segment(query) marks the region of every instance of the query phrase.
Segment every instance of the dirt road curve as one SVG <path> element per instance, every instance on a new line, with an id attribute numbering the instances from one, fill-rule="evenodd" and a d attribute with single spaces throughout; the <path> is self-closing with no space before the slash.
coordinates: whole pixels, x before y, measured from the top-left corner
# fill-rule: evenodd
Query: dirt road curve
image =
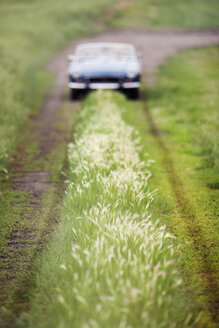
<path id="1" fill-rule="evenodd" d="M 125 42 L 134 44 L 138 51 L 142 52 L 143 56 L 143 72 L 145 73 L 145 77 L 148 83 L 153 83 L 154 79 L 154 73 L 159 66 L 165 63 L 167 57 L 177 52 L 179 52 L 189 48 L 207 46 L 217 44 L 219 44 L 219 30 L 151 30 L 129 29 L 124 30 L 113 30 L 82 40 L 80 40 L 69 45 L 64 51 L 54 58 L 48 66 L 48 69 L 56 73 L 57 77 L 57 85 L 61 86 L 61 85 L 66 83 L 66 77 L 65 77 L 67 65 L 64 58 L 69 54 L 72 53 L 76 45 L 80 43 L 93 42 Z"/>
<path id="2" fill-rule="evenodd" d="M 146 30 L 128 29 L 124 30 L 113 30 L 71 43 L 66 49 L 54 57 L 48 65 L 47 69 L 55 74 L 55 88 L 47 93 L 42 107 L 38 115 L 35 119 L 35 128 L 36 141 L 43 157 L 56 146 L 54 129 L 52 129 L 53 122 L 57 121 L 56 112 L 62 105 L 62 101 L 61 97 L 63 90 L 67 85 L 67 71 L 68 63 L 66 59 L 67 55 L 73 53 L 75 46 L 80 43 L 93 42 L 126 42 L 134 44 L 137 50 L 143 54 L 142 63 L 144 76 L 148 84 L 154 83 L 154 73 L 159 66 L 165 63 L 166 59 L 171 55 L 189 48 L 206 46 L 219 44 L 219 30 Z"/>
<path id="3" fill-rule="evenodd" d="M 44 156 L 50 152 L 56 143 L 54 140 L 55 136 L 52 127 L 53 123 L 57 120 L 56 114 L 57 110 L 61 108 L 62 102 L 61 96 L 64 88 L 67 86 L 67 71 L 68 63 L 66 59 L 67 55 L 73 53 L 75 46 L 80 43 L 93 42 L 126 42 L 134 44 L 137 50 L 143 54 L 142 63 L 144 76 L 148 84 L 154 83 L 154 73 L 159 66 L 165 63 L 166 59 L 171 55 L 189 48 L 206 46 L 219 44 L 219 30 L 147 30 L 127 29 L 125 30 L 111 30 L 101 34 L 95 35 L 91 37 L 71 43 L 66 49 L 54 57 L 48 65 L 47 69 L 56 74 L 55 87 L 45 95 L 45 100 L 39 114 L 35 119 L 36 134 L 36 138 L 35 142 L 37 142 L 42 155 Z"/>

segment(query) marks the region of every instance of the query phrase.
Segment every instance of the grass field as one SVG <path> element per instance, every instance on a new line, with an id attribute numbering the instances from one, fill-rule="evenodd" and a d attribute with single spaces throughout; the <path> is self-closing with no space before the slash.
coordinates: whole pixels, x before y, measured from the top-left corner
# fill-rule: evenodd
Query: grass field
<path id="1" fill-rule="evenodd" d="M 174 236 L 167 232 L 165 226 L 160 224 L 159 219 L 151 215 L 151 204 L 156 196 L 148 185 L 148 181 L 151 175 L 150 168 L 152 160 L 146 155 L 143 162 L 138 155 L 142 152 L 139 133 L 131 126 L 126 124 L 122 118 L 130 109 L 124 97 L 108 92 L 103 93 L 99 92 L 89 97 L 82 109 L 74 138 L 75 142 L 69 145 L 69 161 L 70 165 L 69 184 L 64 202 L 63 212 L 58 229 L 49 248 L 40 261 L 40 271 L 37 278 L 37 293 L 30 312 L 21 319 L 21 326 L 34 327 L 71 327 L 72 323 L 76 327 L 189 327 L 200 321 L 199 310 L 192 297 L 183 290 L 184 283 L 178 268 L 179 249 Z"/>
<path id="2" fill-rule="evenodd" d="M 173 27 L 178 28 L 213 28 L 219 26 L 219 2 L 215 0 L 142 0 L 129 0 L 125 1 L 120 1 L 115 7 L 113 21 L 110 14 L 109 24 L 118 27 L 127 27 L 158 28 L 156 27 L 165 28 Z"/>
<path id="3" fill-rule="evenodd" d="M 177 240 L 183 244 L 184 259 L 183 263 L 188 280 L 196 288 L 198 299 L 203 298 L 206 310 L 211 303 L 215 303 L 217 298 L 218 274 L 218 195 L 218 146 L 218 76 L 217 71 L 218 63 L 218 46 L 201 50 L 191 50 L 171 58 L 166 66 L 162 67 L 157 75 L 157 82 L 155 86 L 148 88 L 144 95 L 147 105 L 143 105 L 143 110 L 136 111 L 134 115 L 130 107 L 128 122 L 139 128 L 143 138 L 144 148 L 156 162 L 151 168 L 152 174 L 151 182 L 154 188 L 160 188 L 152 207 L 152 212 L 166 223 L 171 232 L 177 236 Z M 207 318 L 206 326 L 211 325 Z M 212 308 L 213 315 L 214 317 L 216 311 Z M 147 123 L 143 121 L 145 116 Z"/>
<path id="4" fill-rule="evenodd" d="M 0 28 L 1 32 L 0 39 L 0 83 L 1 87 L 0 92 L 0 171 L 5 170 L 6 161 L 16 144 L 19 129 L 26 119 L 28 114 L 38 111 L 45 91 L 48 87 L 52 85 L 52 78 L 45 72 L 44 67 L 53 54 L 64 47 L 68 41 L 90 34 L 96 30 L 93 23 L 94 19 L 98 19 L 105 7 L 114 2 L 113 0 L 93 0 L 86 3 L 78 1 L 65 0 L 60 3 L 50 0 L 42 1 L 44 0 L 33 1 L 17 0 L 5 1 L 1 1 L 0 22 Z"/>
<path id="5" fill-rule="evenodd" d="M 66 144 L 62 144 L 41 161 L 33 161 L 38 153 L 38 143 L 31 143 L 28 139 L 28 135 L 31 135 L 34 115 L 39 111 L 46 91 L 53 86 L 53 77 L 46 72 L 44 67 L 52 56 L 68 44 L 68 42 L 96 31 L 94 20 L 98 20 L 103 11 L 113 1 L 94 0 L 86 4 L 81 2 L 66 0 L 60 4 L 50 0 L 42 1 L 11 0 L 13 1 L 1 1 L 0 18 L 0 123 L 0 249 L 1 256 L 0 261 L 1 270 L 0 275 L 1 292 L 0 297 L 0 327 L 13 327 L 14 319 L 19 312 L 27 308 L 26 297 L 26 289 L 33 285 L 29 274 L 33 273 L 30 269 L 30 263 L 34 257 L 39 246 L 38 241 L 45 242 L 46 231 L 52 231 L 50 224 L 55 224 L 55 219 L 60 209 L 51 203 L 57 203 L 58 194 L 54 196 L 52 188 L 43 194 L 42 206 L 37 210 L 30 207 L 34 202 L 34 193 L 14 189 L 12 182 L 13 178 L 11 172 L 8 172 L 8 159 L 12 159 L 13 152 L 19 147 L 15 155 L 19 155 L 19 164 L 24 163 L 19 170 L 36 172 L 45 171 L 50 172 L 50 182 L 60 183 L 60 171 L 65 166 L 66 150 Z M 61 134 L 63 129 L 71 131 L 75 118 L 67 105 L 59 111 L 60 125 L 57 129 L 57 133 Z M 21 147 L 25 152 L 20 152 Z M 53 206 L 53 213 L 50 211 Z"/>
<path id="6" fill-rule="evenodd" d="M 218 46 L 206 49 L 188 51 L 170 59 L 167 65 L 160 69 L 155 86 L 144 88 L 142 101 L 133 103 L 127 101 L 120 95 L 93 95 L 86 102 L 77 128 L 76 141 L 69 146 L 69 185 L 58 226 L 46 250 L 31 267 L 30 272 L 38 275 L 31 285 L 32 289 L 24 289 L 23 304 L 14 303 L 11 314 L 6 307 L 0 309 L 9 317 L 19 312 L 19 306 L 27 311 L 19 319 L 18 327 L 70 327 L 73 319 L 77 327 L 158 327 L 197 327 L 216 327 L 216 307 L 218 284 L 218 193 L 219 180 L 218 91 Z M 13 230 L 15 222 L 19 230 L 24 224 L 20 219 L 24 212 L 30 216 L 38 215 L 40 220 L 27 224 L 39 236 L 50 214 L 56 219 L 59 209 L 52 215 L 48 209 L 54 202 L 53 194 L 44 195 L 45 209 L 40 213 L 32 213 L 30 207 L 21 205 L 29 201 L 30 195 L 25 192 L 14 192 L 5 178 L 7 174 L 7 161 L 18 144 L 29 130 L 28 115 L 37 113 L 46 90 L 51 87 L 53 79 L 43 68 L 50 58 L 70 41 L 92 33 L 102 26 L 101 22 L 112 27 L 207 28 L 218 27 L 218 0 L 120 1 L 102 14 L 107 5 L 114 4 L 114 0 L 94 0 L 87 2 L 65 0 L 54 5 L 53 1 L 2 0 L 0 14 L 0 83 L 0 179 L 5 181 L 0 186 L 1 213 L 0 245 L 7 255 L 10 250 L 5 237 Z M 61 168 L 65 159 L 65 143 L 62 148 L 48 158 L 50 163 L 34 163 L 25 169 L 36 170 L 44 169 L 52 172 L 51 179 L 59 180 L 57 169 L 53 172 L 54 166 Z M 76 121 L 71 115 L 68 103 L 59 113 L 67 117 L 68 125 Z M 35 256 L 35 249 L 30 247 L 24 255 L 26 261 Z M 29 160 L 37 151 L 37 144 L 29 147 Z M 22 260 L 15 267 L 22 279 Z M 15 288 L 6 291 L 12 303 Z"/>
<path id="7" fill-rule="evenodd" d="M 100 95 L 93 96 L 86 102 L 76 134 L 76 144 L 69 145 L 69 161 L 73 170 L 69 177 L 70 183 L 59 228 L 50 247 L 38 264 L 39 269 L 37 295 L 33 299 L 30 313 L 23 316 L 21 325 L 37 327 L 39 316 L 43 321 L 41 327 L 49 327 L 58 321 L 60 325 L 68 326 L 72 320 L 82 327 L 82 317 L 93 326 L 118 326 L 119 319 L 124 318 L 124 328 L 127 322 L 139 327 L 150 326 L 147 315 L 143 318 L 141 304 L 142 300 L 151 321 L 151 327 L 159 326 L 162 321 L 164 327 L 169 327 L 175 322 L 177 327 L 195 326 L 193 319 L 201 312 L 200 327 L 216 327 L 215 322 L 214 304 L 216 296 L 217 277 L 218 249 L 217 205 L 218 193 L 216 186 L 218 167 L 217 118 L 217 89 L 218 77 L 216 73 L 218 50 L 218 46 L 206 49 L 190 51 L 173 57 L 166 66 L 162 68 L 157 76 L 157 85 L 148 89 L 146 95 L 150 113 L 143 103 L 130 103 L 121 96 L 115 95 L 108 100 Z M 167 229 L 177 237 L 170 242 L 173 252 L 169 259 L 178 257 L 178 261 L 171 267 L 178 267 L 178 278 L 184 281 L 175 294 L 171 286 L 172 273 L 167 274 L 170 279 L 168 286 L 163 278 L 152 288 L 158 288 L 154 299 L 145 298 L 144 291 L 138 295 L 141 286 L 146 284 L 134 277 L 137 271 L 140 276 L 141 266 L 135 265 L 136 271 L 130 270 L 128 266 L 129 246 L 136 262 L 140 255 L 134 246 L 136 228 L 143 218 L 142 214 L 151 215 L 149 222 L 159 229 L 160 225 L 155 223 L 158 218 L 161 224 L 167 224 Z M 130 316 L 129 305 L 123 303 L 121 296 L 132 291 L 134 313 L 142 312 L 135 316 Z M 159 306 L 170 308 L 172 303 L 179 305 L 178 309 L 173 305 L 175 315 L 168 311 L 166 322 L 162 316 L 166 311 L 159 311 Z M 121 275 L 123 290 L 114 280 L 118 271 L 127 273 Z M 155 257 L 161 264 L 161 273 L 165 262 L 159 251 Z M 146 252 L 154 258 L 147 248 L 147 242 L 138 235 L 136 241 L 144 243 Z M 168 294 L 170 299 L 156 297 L 165 293 L 165 288 L 170 288 Z M 191 309 L 191 321 L 183 325 L 184 320 Z M 148 114 L 152 116 L 152 121 L 157 130 L 154 134 Z M 153 228 L 146 239 L 151 238 L 156 241 Z M 156 307 L 156 315 L 151 312 L 149 303 Z M 99 319 L 98 311 L 106 311 L 106 315 Z M 143 209 L 152 196 L 153 200 L 147 209 Z M 69 290 L 69 285 L 74 284 L 75 278 L 77 287 Z M 119 257 L 120 261 L 112 261 L 114 257 Z M 108 274 L 100 269 L 107 267 Z M 123 316 L 118 312 L 123 308 Z M 210 277 L 214 283 L 209 285 Z M 150 157 L 156 161 L 153 165 Z M 125 252 L 118 253 L 124 247 Z M 189 302 L 187 308 L 183 302 Z M 177 245 L 181 244 L 180 253 Z M 78 309 L 72 313 L 72 308 Z M 148 180 L 151 171 L 152 177 Z M 160 189 L 154 194 L 156 188 Z M 110 260 L 106 261 L 108 255 Z"/>
<path id="8" fill-rule="evenodd" d="M 167 150 L 171 155 L 175 169 L 184 186 L 186 194 L 191 202 L 197 217 L 197 224 L 201 227 L 203 236 L 208 247 L 215 269 L 217 264 L 218 242 L 214 242 L 218 239 L 218 224 L 217 220 L 218 210 L 218 205 L 217 200 L 219 195 L 218 191 L 219 181 L 219 140 L 218 109 L 219 99 L 217 91 L 219 86 L 219 81 L 217 72 L 219 51 L 219 47 L 213 47 L 208 49 L 187 51 L 185 54 L 178 55 L 169 60 L 169 64 L 161 69 L 159 81 L 155 87 L 148 91 L 147 96 L 148 105 L 150 109 L 155 123 L 162 136 L 163 141 L 167 146 Z M 191 221 L 187 224 L 191 225 Z"/>
<path id="9" fill-rule="evenodd" d="M 217 113 L 218 96 L 217 91 L 218 77 L 216 72 L 218 52 L 218 46 L 201 50 L 191 50 L 175 56 L 169 60 L 168 65 L 160 69 L 156 85 L 146 91 L 147 107 L 144 102 L 130 103 L 123 96 L 110 93 L 91 95 L 83 106 L 73 143 L 69 145 L 69 159 L 70 165 L 69 184 L 58 228 L 48 249 L 38 263 L 37 289 L 31 301 L 31 310 L 20 318 L 20 327 L 49 327 L 57 324 L 68 328 L 73 321 L 78 327 L 88 326 L 93 327 L 128 327 L 188 327 L 216 327 L 214 304 L 216 299 L 218 252 L 217 202 L 218 192 L 216 185 L 218 170 L 218 140 L 215 136 L 218 130 Z M 157 238 L 162 230 L 168 237 L 170 231 L 176 238 L 164 238 L 162 242 Z M 173 264 L 166 267 L 166 261 Z M 144 273 L 144 267 L 148 268 Z"/>
<path id="10" fill-rule="evenodd" d="M 39 262 L 38 291 L 29 314 L 23 316 L 21 324 L 36 327 L 39 317 L 43 318 L 42 327 L 48 327 L 57 322 L 67 327 L 73 319 L 81 327 L 83 318 L 93 326 L 118 326 L 120 308 L 124 310 L 124 328 L 127 321 L 133 325 L 141 327 L 148 326 L 147 317 L 131 316 L 120 298 L 125 292 L 136 291 L 132 305 L 135 315 L 140 308 L 141 300 L 146 304 L 158 304 L 155 319 L 149 305 L 145 305 L 145 310 L 149 315 L 152 325 L 159 326 L 162 321 L 164 327 L 170 327 L 176 321 L 177 328 L 183 321 L 182 316 L 186 317 L 186 312 L 190 309 L 193 316 L 184 326 L 194 326 L 194 316 L 202 313 L 199 326 L 206 327 L 215 327 L 210 306 L 215 300 L 215 292 L 208 283 L 209 276 L 216 281 L 218 254 L 217 202 L 218 192 L 216 185 L 218 171 L 217 112 L 218 96 L 216 91 L 218 83 L 217 69 L 218 47 L 199 50 L 191 50 L 170 59 L 168 65 L 162 68 L 157 76 L 157 84 L 147 90 L 146 95 L 148 106 L 140 102 L 134 105 L 118 95 L 113 96 L 110 101 L 99 95 L 91 97 L 87 102 L 82 112 L 76 135 L 76 143 L 69 146 L 69 160 L 74 172 L 70 174 L 70 184 L 59 229 L 49 250 Z M 170 299 L 156 299 L 167 287 L 164 279 L 156 286 L 159 290 L 155 299 L 145 299 L 144 292 L 138 296 L 139 285 L 144 285 L 143 281 L 136 283 L 132 270 L 130 278 L 126 251 L 121 253 L 120 263 L 110 260 L 105 263 L 107 255 L 113 258 L 118 256 L 118 249 L 124 246 L 123 231 L 127 229 L 122 225 L 124 221 L 133 239 L 135 235 L 136 223 L 140 224 L 139 218 L 143 219 L 141 212 L 151 216 L 149 220 L 153 225 L 157 218 L 161 224 L 167 224 L 167 229 L 177 237 L 173 244 L 173 258 L 179 257 L 176 265 L 184 282 L 176 293 L 168 292 Z M 159 305 L 170 307 L 171 301 L 179 306 L 176 317 L 171 313 L 167 313 L 168 321 L 163 320 L 164 311 L 159 312 Z M 120 270 L 127 273 L 121 276 L 123 288 L 130 279 L 129 289 L 121 289 L 113 279 Z M 133 240 L 125 244 L 136 254 L 136 261 L 140 253 L 135 253 Z M 99 322 L 98 315 L 99 310 L 106 311 L 106 316 Z M 145 171 L 147 176 L 151 171 L 153 176 L 142 185 L 140 181 L 144 181 Z M 153 201 L 145 213 L 144 206 L 152 195 Z M 110 274 L 101 276 L 102 262 Z M 77 287 L 69 290 L 69 286 L 76 279 Z M 192 301 L 186 308 L 184 304 L 188 296 Z M 151 158 L 157 160 L 145 170 L 145 164 L 152 163 Z M 131 193 L 133 180 L 138 189 Z M 156 258 L 164 264 L 162 256 L 158 253 Z M 91 288 L 97 283 L 100 279 L 100 286 Z M 53 254 L 58 247 L 61 253 Z M 155 134 L 151 129 L 155 126 L 157 130 Z M 141 272 L 141 266 L 137 268 L 137 273 Z M 153 195 L 154 188 L 160 189 Z M 137 222 L 133 215 L 138 213 Z M 177 245 L 181 244 L 180 255 Z M 77 311 L 73 313 L 71 309 L 76 307 Z M 114 234 L 114 226 L 119 233 Z M 95 272 L 100 272 L 100 276 L 95 276 Z M 153 127 L 148 115 L 152 117 Z M 128 183 L 128 190 L 123 186 Z M 114 221 L 115 217 L 123 220 Z M 55 310 L 56 316 L 50 315 Z M 135 171 L 130 175 L 130 169 Z M 73 246 L 74 253 L 70 254 Z M 50 272 L 55 273 L 51 278 Z M 166 145 L 163 150 L 161 144 Z M 91 303 L 96 305 L 90 308 Z M 171 172 L 173 168 L 177 173 Z M 99 297 L 104 293 L 104 298 Z"/>

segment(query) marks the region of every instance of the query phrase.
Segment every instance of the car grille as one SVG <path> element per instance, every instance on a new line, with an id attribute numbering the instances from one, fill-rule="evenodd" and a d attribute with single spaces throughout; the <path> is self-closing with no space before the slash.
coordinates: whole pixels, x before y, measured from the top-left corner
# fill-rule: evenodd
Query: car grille
<path id="1" fill-rule="evenodd" d="M 117 83 L 121 82 L 121 78 L 115 77 L 96 77 L 92 78 L 88 78 L 87 80 L 91 83 Z"/>

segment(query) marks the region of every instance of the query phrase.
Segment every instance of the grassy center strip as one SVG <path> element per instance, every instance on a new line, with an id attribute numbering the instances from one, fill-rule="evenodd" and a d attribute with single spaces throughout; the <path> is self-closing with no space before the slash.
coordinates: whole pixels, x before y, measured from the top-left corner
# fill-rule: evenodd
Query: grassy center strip
<path id="1" fill-rule="evenodd" d="M 165 226 L 161 226 L 158 221 L 152 220 L 150 214 L 150 205 L 154 197 L 148 186 L 148 180 L 152 174 L 149 169 L 151 160 L 144 162 L 139 159 L 140 144 L 138 133 L 122 120 L 122 113 L 125 109 L 120 108 L 114 99 L 123 97 L 109 92 L 97 92 L 89 97 L 81 113 L 80 122 L 76 128 L 75 142 L 69 145 L 70 179 L 65 200 L 62 220 L 54 242 L 47 254 L 44 255 L 43 263 L 39 278 L 39 293 L 27 318 L 29 327 L 71 327 L 73 322 L 75 327 L 188 327 L 193 326 L 198 319 L 194 314 L 190 303 L 183 293 L 183 282 L 176 268 L 176 248 L 173 242 L 174 236 L 167 232 Z M 39 326 L 39 317 L 42 322 Z"/>

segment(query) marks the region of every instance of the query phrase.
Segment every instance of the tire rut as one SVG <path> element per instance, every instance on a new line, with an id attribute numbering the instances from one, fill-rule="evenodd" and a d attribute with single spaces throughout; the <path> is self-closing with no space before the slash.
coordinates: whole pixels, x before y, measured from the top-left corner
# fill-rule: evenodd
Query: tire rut
<path id="1" fill-rule="evenodd" d="M 219 285 L 217 279 L 217 274 L 209 258 L 211 250 L 207 245 L 207 242 L 203 236 L 202 228 L 197 223 L 197 217 L 193 207 L 186 193 L 184 186 L 177 173 L 169 150 L 163 141 L 162 136 L 155 123 L 152 117 L 150 110 L 147 105 L 147 100 L 143 98 L 144 105 L 144 109 L 151 133 L 153 136 L 162 154 L 162 159 L 163 165 L 168 175 L 169 182 L 182 217 L 186 221 L 191 223 L 187 225 L 187 232 L 192 242 L 192 247 L 200 264 L 200 272 L 198 272 L 201 276 L 204 283 L 204 288 L 209 300 L 207 306 L 212 319 L 216 323 L 218 323 L 219 303 Z"/>
<path id="2" fill-rule="evenodd" d="M 1 305 L 0 326 L 9 327 L 14 327 L 14 321 L 22 311 L 26 310 L 28 305 L 28 292 L 33 286 L 33 269 L 32 267 L 34 260 L 38 254 L 45 246 L 58 218 L 61 203 L 65 188 L 64 179 L 60 171 L 60 159 L 55 163 L 49 163 L 52 159 L 51 154 L 55 151 L 57 152 L 56 156 L 62 158 L 62 168 L 65 172 L 67 166 L 66 157 L 66 149 L 62 145 L 69 142 L 72 131 L 72 127 L 67 120 L 67 118 L 61 117 L 59 111 L 65 99 L 61 97 L 64 89 L 60 86 L 56 86 L 55 90 L 48 91 L 43 104 L 38 114 L 28 119 L 22 130 L 29 130 L 24 138 L 19 143 L 14 153 L 10 159 L 8 167 L 9 179 L 6 183 L 6 189 L 12 193 L 20 193 L 25 195 L 24 200 L 19 198 L 14 198 L 9 210 L 13 212 L 22 207 L 17 220 L 13 224 L 12 229 L 5 240 L 6 244 L 1 252 L 0 287 L 1 287 L 0 304 Z M 37 145 L 37 152 L 30 155 L 32 144 Z M 55 181 L 51 180 L 55 171 L 56 176 Z M 48 204 L 43 203 L 46 196 L 48 199 Z M 71 111 L 73 112 L 76 106 L 72 104 Z M 55 128 L 58 122 L 60 128 Z"/>

